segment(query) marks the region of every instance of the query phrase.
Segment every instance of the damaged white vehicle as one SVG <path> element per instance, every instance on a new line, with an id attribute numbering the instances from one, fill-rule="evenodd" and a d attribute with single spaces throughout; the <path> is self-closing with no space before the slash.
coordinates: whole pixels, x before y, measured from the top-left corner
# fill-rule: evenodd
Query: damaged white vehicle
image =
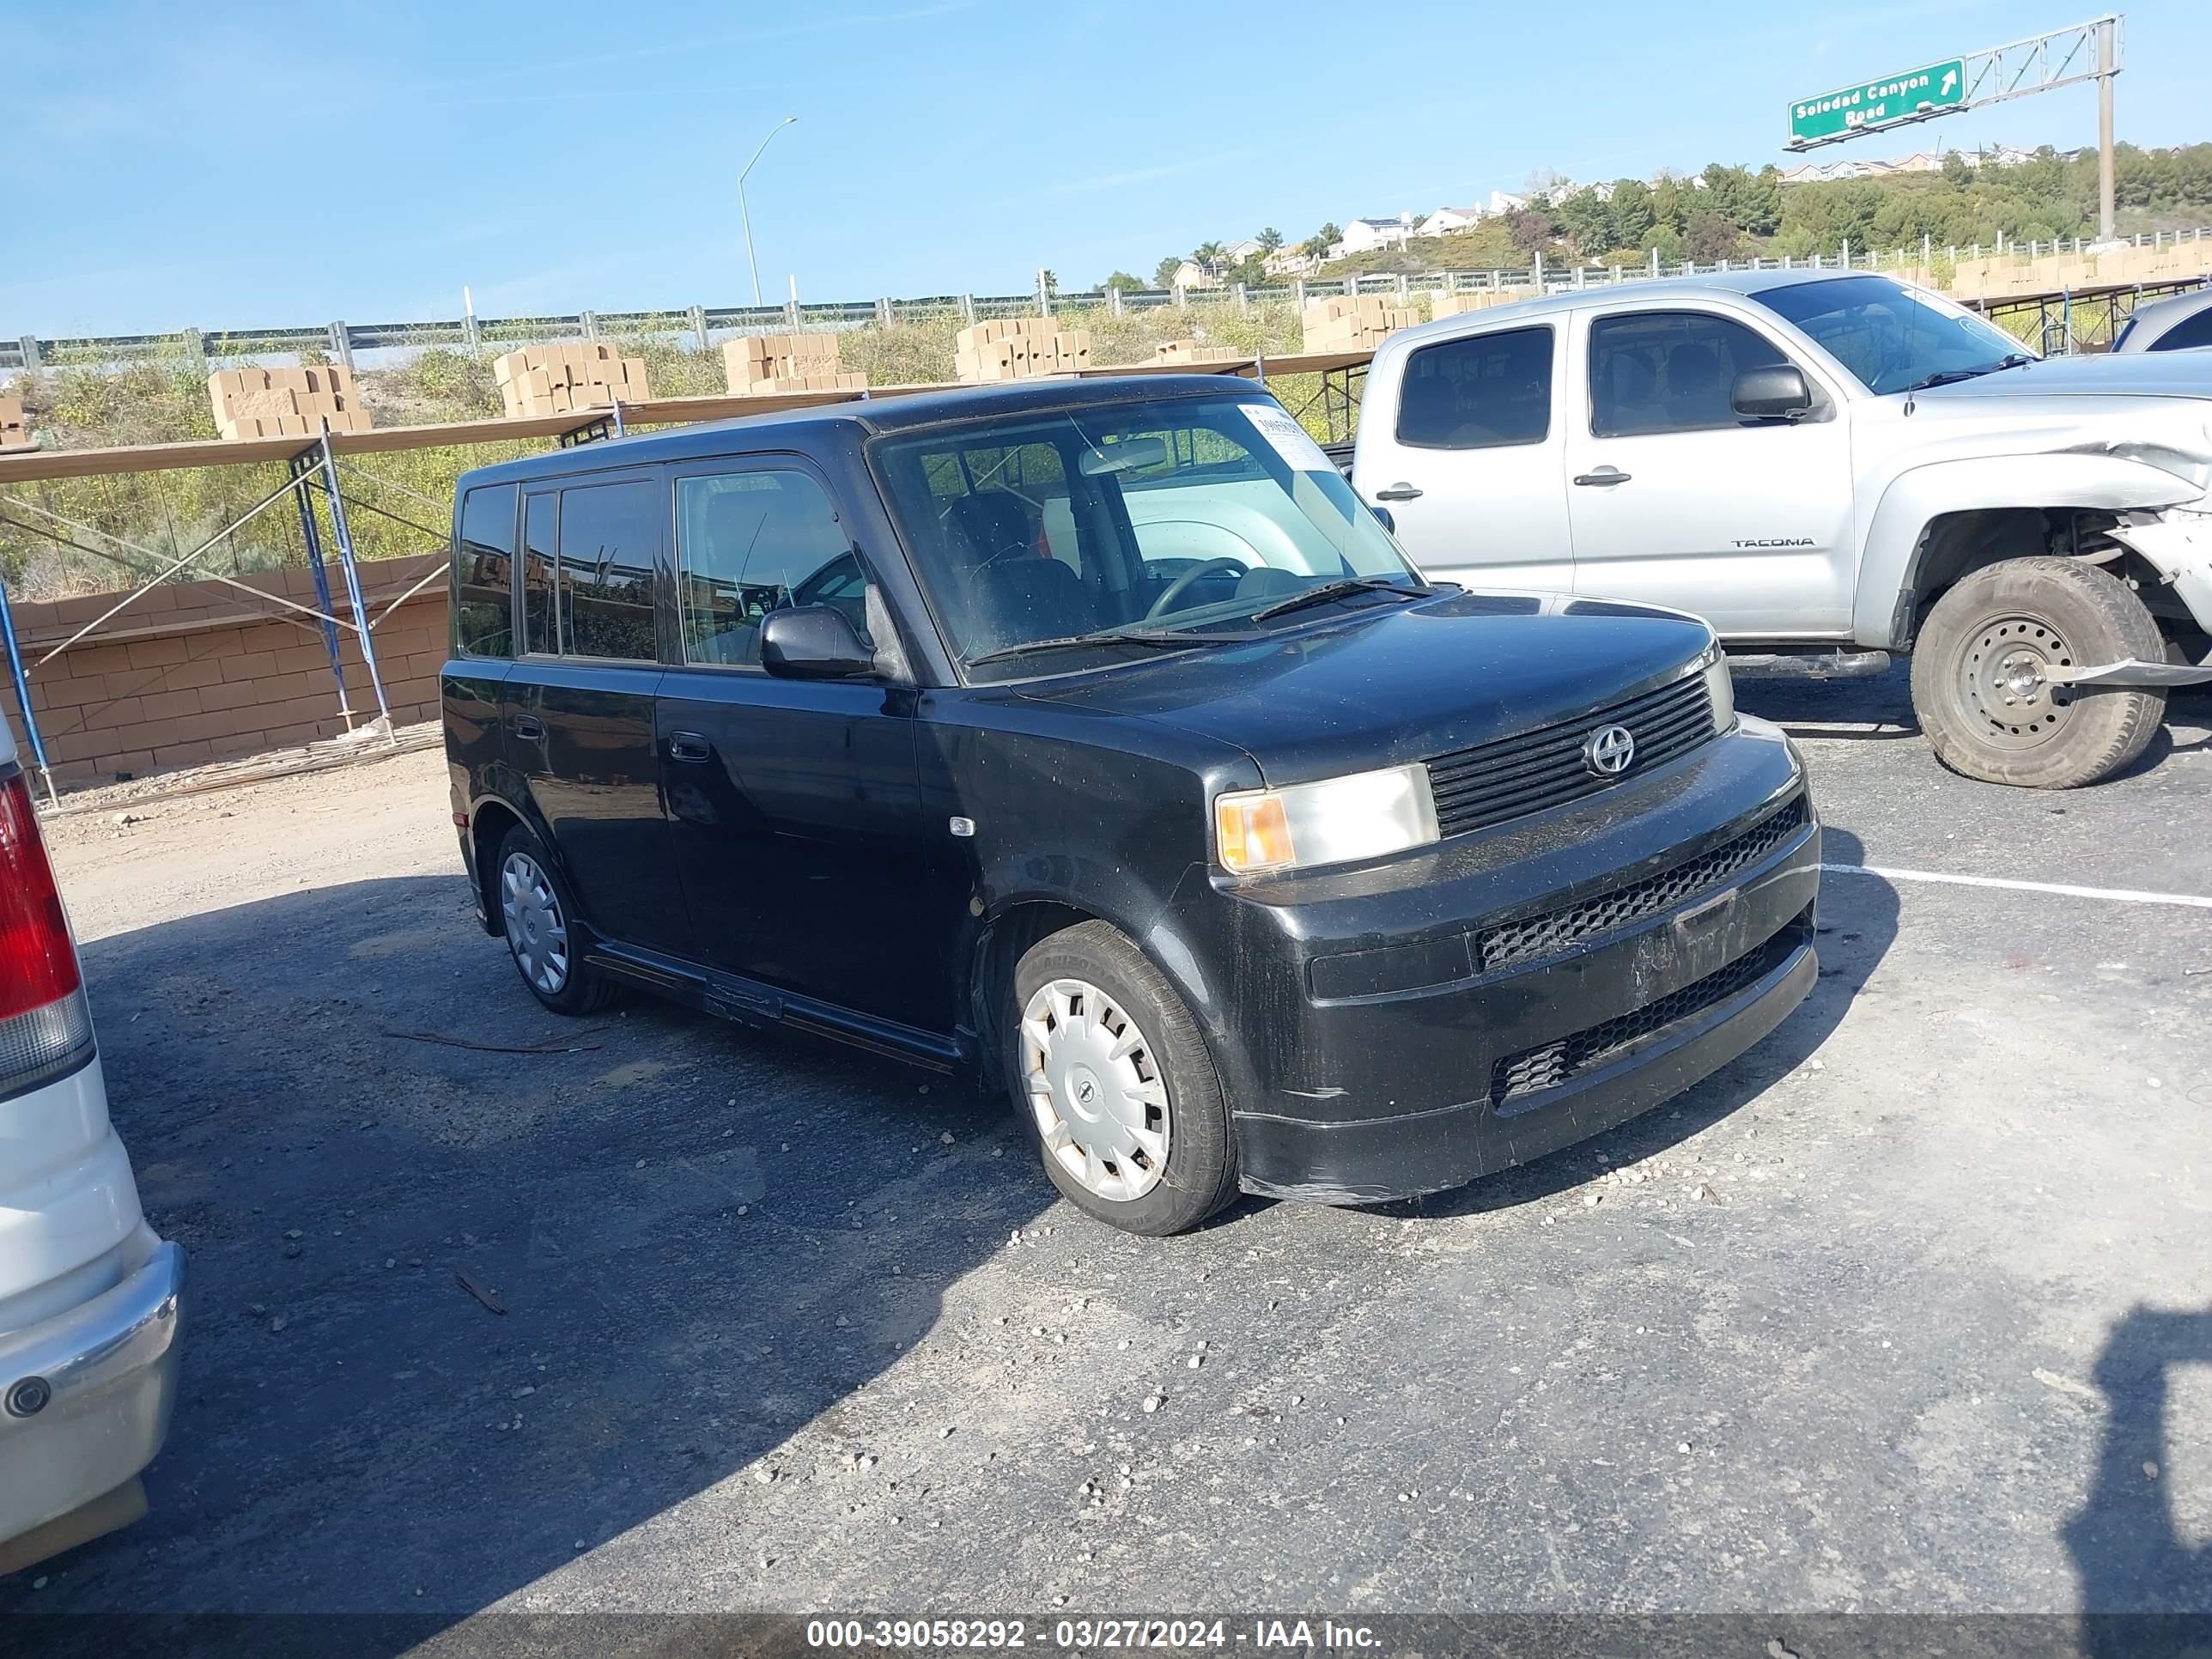
<path id="1" fill-rule="evenodd" d="M 1369 373 L 1352 478 L 1359 495 L 1391 514 L 1404 546 L 1431 576 L 1652 602 L 1698 612 L 1721 633 L 1739 676 L 1876 674 L 1910 652 L 1914 707 L 1938 758 L 1957 772 L 1992 781 L 2052 788 L 2092 783 L 2137 759 L 2160 727 L 2169 688 L 2212 678 L 2212 355 L 2183 353 L 2045 360 L 1975 313 L 1887 276 L 1830 270 L 1747 271 L 1573 291 L 1404 330 L 1384 343 Z"/>

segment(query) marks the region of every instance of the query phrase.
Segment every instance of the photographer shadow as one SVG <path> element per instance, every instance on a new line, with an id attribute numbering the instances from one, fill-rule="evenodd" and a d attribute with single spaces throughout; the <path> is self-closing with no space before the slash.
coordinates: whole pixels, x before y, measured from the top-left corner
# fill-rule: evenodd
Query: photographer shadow
<path id="1" fill-rule="evenodd" d="M 2072 1556 L 2081 1588 L 2081 1650 L 2097 1659 L 2142 1659 L 2152 1654 L 2212 1652 L 2212 1544 L 2186 1541 L 2178 1528 L 2166 1445 L 2172 1378 L 2182 1365 L 2212 1366 L 2212 1307 L 2191 1312 L 2137 1305 L 2113 1327 L 2092 1374 L 2106 1407 L 2094 1483 L 2081 1507 L 2061 1528 L 2060 1536 Z"/>

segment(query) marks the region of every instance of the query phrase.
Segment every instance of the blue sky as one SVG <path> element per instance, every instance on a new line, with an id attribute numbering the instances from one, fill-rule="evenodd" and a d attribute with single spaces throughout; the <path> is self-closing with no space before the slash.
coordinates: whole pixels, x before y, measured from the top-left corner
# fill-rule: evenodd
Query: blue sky
<path id="1" fill-rule="evenodd" d="M 1961 0 L 1676 4 L 1316 3 L 1145 5 L 1125 0 L 817 0 L 810 4 L 326 3 L 316 6 L 14 2 L 3 26 L 11 73 L 0 124 L 0 336 L 452 317 L 468 283 L 480 315 L 738 303 L 750 298 L 733 178 L 767 129 L 793 114 L 748 184 L 763 289 L 819 299 L 1020 290 L 1048 265 L 1071 288 L 1271 223 L 1296 240 L 1325 221 L 1474 200 L 1545 168 L 1583 179 L 1725 161 L 1782 161 L 1786 100 L 2081 20 L 2094 8 Z M 2163 0 L 2130 9 L 2118 105 L 2121 137 L 2149 145 L 2212 139 L 2201 92 L 2212 53 L 2212 5 Z M 2094 142 L 2094 93 L 2085 85 L 1851 145 L 1881 155 L 1930 145 Z"/>

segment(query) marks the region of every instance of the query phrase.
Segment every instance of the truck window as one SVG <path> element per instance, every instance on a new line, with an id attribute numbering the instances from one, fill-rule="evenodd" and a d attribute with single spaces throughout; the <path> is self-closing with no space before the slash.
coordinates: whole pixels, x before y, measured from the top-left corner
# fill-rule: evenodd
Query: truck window
<path id="1" fill-rule="evenodd" d="M 653 566 L 659 543 L 660 496 L 652 483 L 641 480 L 569 489 L 562 492 L 559 529 L 560 604 L 565 654 L 593 659 L 653 661 L 658 657 L 653 590 Z"/>
<path id="2" fill-rule="evenodd" d="M 513 582 L 518 488 L 511 484 L 471 489 L 463 498 L 460 533 L 455 553 L 454 590 L 455 639 L 461 655 L 502 659 L 513 657 Z"/>
<path id="3" fill-rule="evenodd" d="M 1553 383 L 1553 331 L 1547 326 L 1478 335 L 1421 349 L 1408 358 L 1400 393 L 1396 436 L 1401 443 L 1422 447 L 1472 449 L 1543 443 L 1549 433 Z"/>
<path id="4" fill-rule="evenodd" d="M 2170 330 L 2150 346 L 2149 349 L 2159 351 L 2201 348 L 2212 344 L 2212 308 L 2208 308 L 2185 320 Z"/>
<path id="5" fill-rule="evenodd" d="M 1749 368 L 1786 363 L 1784 354 L 1753 331 L 1735 321 L 1709 313 L 1648 312 L 1601 318 L 1592 324 L 1589 338 L 1591 434 L 1601 438 L 1735 427 L 1741 423 L 1729 405 L 1735 377 Z"/>
<path id="6" fill-rule="evenodd" d="M 805 472 L 779 468 L 680 478 L 677 486 L 678 557 L 684 655 L 690 664 L 757 665 L 759 625 L 769 611 L 784 606 L 822 604 L 841 611 L 864 640 L 869 639 L 866 578 L 823 486 Z"/>

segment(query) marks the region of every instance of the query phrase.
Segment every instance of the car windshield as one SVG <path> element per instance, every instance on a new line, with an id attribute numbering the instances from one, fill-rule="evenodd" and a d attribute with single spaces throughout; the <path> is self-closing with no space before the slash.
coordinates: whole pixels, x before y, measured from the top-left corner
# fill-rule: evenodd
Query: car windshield
<path id="1" fill-rule="evenodd" d="M 1975 376 L 2032 360 L 2022 343 L 1990 324 L 1936 302 L 1890 278 L 1868 275 L 1788 285 L 1757 292 L 1751 297 L 1789 320 L 1822 347 L 1873 392 L 1898 392 Z"/>
<path id="2" fill-rule="evenodd" d="M 1305 619 L 1294 612 L 1393 603 L 1425 589 L 1378 520 L 1358 499 L 1320 447 L 1277 404 L 1256 389 L 1240 396 L 1136 399 L 1050 413 L 1012 415 L 879 441 L 872 454 L 902 535 L 954 651 L 979 679 L 1059 672 L 1143 651 L 1218 644 Z"/>

